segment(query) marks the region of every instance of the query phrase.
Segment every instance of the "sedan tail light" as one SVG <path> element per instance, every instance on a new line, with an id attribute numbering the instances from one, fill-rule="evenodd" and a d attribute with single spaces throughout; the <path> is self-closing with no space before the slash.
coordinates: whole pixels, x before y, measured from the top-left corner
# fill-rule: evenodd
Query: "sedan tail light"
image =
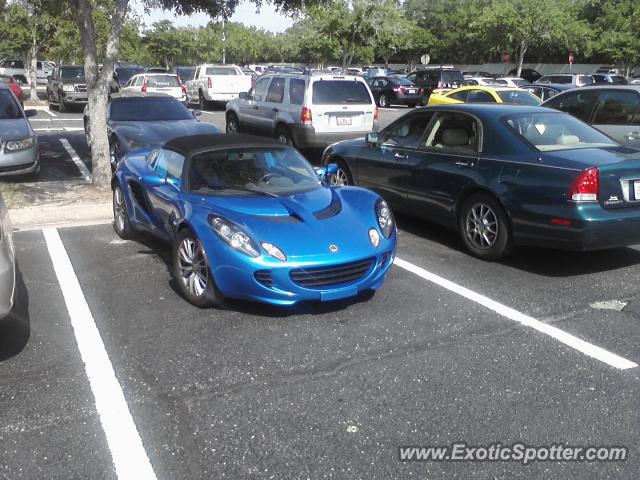
<path id="1" fill-rule="evenodd" d="M 301 111 L 300 120 L 303 125 L 311 125 L 312 123 L 312 114 L 311 110 L 307 107 L 303 107 Z"/>
<path id="2" fill-rule="evenodd" d="M 393 91 L 398 93 L 402 91 L 404 89 L 401 87 L 395 87 L 394 86 Z"/>
<path id="3" fill-rule="evenodd" d="M 147 84 L 148 83 L 144 82 L 141 88 L 142 93 L 147 91 Z"/>
<path id="4" fill-rule="evenodd" d="M 212 87 L 212 82 L 211 77 L 208 77 L 208 89 L 211 89 Z"/>
<path id="5" fill-rule="evenodd" d="M 379 108 L 377 107 L 375 107 L 374 114 L 374 121 L 380 120 L 379 119 Z"/>
<path id="6" fill-rule="evenodd" d="M 598 201 L 599 185 L 599 169 L 592 167 L 583 171 L 575 178 L 570 187 L 568 194 L 570 199 L 575 202 L 591 202 Z"/>

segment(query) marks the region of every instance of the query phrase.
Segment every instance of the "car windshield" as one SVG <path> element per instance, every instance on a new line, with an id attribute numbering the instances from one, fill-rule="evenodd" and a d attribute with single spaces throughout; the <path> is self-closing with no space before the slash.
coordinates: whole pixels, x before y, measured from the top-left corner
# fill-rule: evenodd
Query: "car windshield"
<path id="1" fill-rule="evenodd" d="M 372 102 L 369 92 L 364 82 L 360 81 L 346 80 L 320 80 L 313 83 L 312 103 L 318 105 L 355 104 L 371 104 Z"/>
<path id="2" fill-rule="evenodd" d="M 118 79 L 121 84 L 126 84 L 130 78 L 134 75 L 144 72 L 144 68 L 117 68 L 116 71 Z"/>
<path id="3" fill-rule="evenodd" d="M 110 111 L 110 119 L 114 121 L 152 121 L 175 120 L 193 120 L 193 116 L 186 107 L 176 100 L 169 97 L 141 97 L 137 98 L 132 97 L 118 99 L 111 102 Z"/>
<path id="4" fill-rule="evenodd" d="M 11 119 L 16 119 L 23 118 L 18 103 L 15 101 L 13 93 L 9 90 L 4 88 L 0 90 L 0 120 Z"/>
<path id="5" fill-rule="evenodd" d="M 562 113 L 536 113 L 510 115 L 503 117 L 503 121 L 523 139 L 534 146 L 538 151 L 552 151 L 583 148 L 604 147 L 615 147 L 619 145 L 597 130 L 568 114 Z"/>
<path id="6" fill-rule="evenodd" d="M 64 79 L 80 78 L 84 78 L 84 67 L 64 67 L 60 69 L 60 77 Z"/>
<path id="7" fill-rule="evenodd" d="M 189 174 L 190 189 L 195 192 L 213 195 L 255 195 L 253 192 L 284 196 L 319 188 L 320 183 L 317 175 L 308 162 L 295 149 L 287 147 L 276 147 L 274 148 L 236 148 L 228 150 L 215 150 L 196 154 L 190 163 Z"/>
<path id="8" fill-rule="evenodd" d="M 180 83 L 178 79 L 177 75 L 152 75 L 148 76 L 146 82 L 148 87 L 153 88 L 180 87 Z"/>
<path id="9" fill-rule="evenodd" d="M 407 86 L 412 86 L 413 84 L 414 83 L 405 78 L 398 77 L 393 79 L 392 82 L 398 85 Z"/>
<path id="10" fill-rule="evenodd" d="M 504 90 L 506 91 L 498 91 L 496 92 L 501 99 L 503 103 L 508 104 L 519 105 L 532 106 L 536 106 L 540 104 L 540 100 L 534 95 L 527 91 L 512 90 L 510 91 Z"/>

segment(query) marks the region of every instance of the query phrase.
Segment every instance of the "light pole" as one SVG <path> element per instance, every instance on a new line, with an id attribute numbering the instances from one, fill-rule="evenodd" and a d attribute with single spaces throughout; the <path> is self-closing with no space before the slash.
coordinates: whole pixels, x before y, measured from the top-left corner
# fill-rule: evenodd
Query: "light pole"
<path id="1" fill-rule="evenodd" d="M 222 64 L 226 64 L 226 46 L 225 25 L 225 19 L 223 16 L 222 21 Z"/>

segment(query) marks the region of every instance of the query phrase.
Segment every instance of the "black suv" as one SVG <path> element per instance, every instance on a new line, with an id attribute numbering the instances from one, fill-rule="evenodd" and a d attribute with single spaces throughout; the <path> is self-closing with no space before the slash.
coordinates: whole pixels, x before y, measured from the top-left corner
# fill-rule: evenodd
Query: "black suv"
<path id="1" fill-rule="evenodd" d="M 71 106 L 82 106 L 88 103 L 88 97 L 83 66 L 73 65 L 56 66 L 51 76 L 49 77 L 47 85 L 47 96 L 49 107 L 56 106 L 60 112 L 66 112 Z"/>
<path id="2" fill-rule="evenodd" d="M 453 89 L 463 86 L 464 78 L 462 73 L 458 70 L 446 68 L 429 68 L 431 69 L 417 70 L 408 75 L 407 79 L 417 86 L 422 87 L 425 96 L 428 98 L 434 89 Z"/>

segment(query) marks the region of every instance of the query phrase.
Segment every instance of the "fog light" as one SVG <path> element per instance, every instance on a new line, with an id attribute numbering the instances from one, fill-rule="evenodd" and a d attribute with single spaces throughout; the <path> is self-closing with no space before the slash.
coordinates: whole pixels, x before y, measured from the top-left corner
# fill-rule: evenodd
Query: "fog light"
<path id="1" fill-rule="evenodd" d="M 369 228 L 369 238 L 371 243 L 374 247 L 378 247 L 380 242 L 380 237 L 378 232 L 375 228 L 371 228 L 370 230 Z"/>

